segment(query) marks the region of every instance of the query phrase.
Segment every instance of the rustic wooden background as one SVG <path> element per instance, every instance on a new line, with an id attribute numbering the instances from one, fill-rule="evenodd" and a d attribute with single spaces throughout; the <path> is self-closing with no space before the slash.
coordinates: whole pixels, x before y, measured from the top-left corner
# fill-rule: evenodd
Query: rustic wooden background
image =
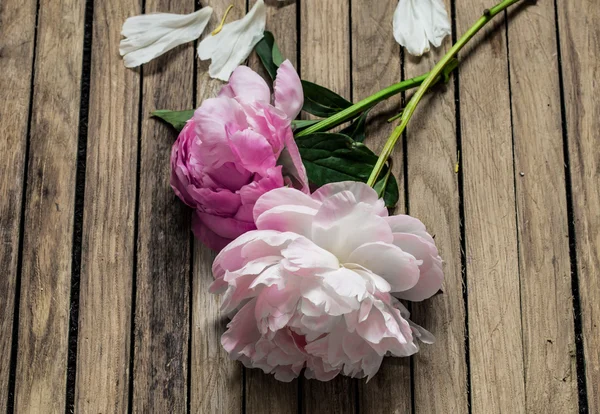
<path id="1" fill-rule="evenodd" d="M 148 117 L 153 109 L 189 109 L 217 92 L 222 83 L 207 77 L 207 63 L 195 60 L 193 44 L 178 48 L 138 70 L 126 70 L 118 54 L 121 24 L 128 16 L 157 11 L 187 13 L 200 6 L 192 0 L 1 0 L 0 5 L 0 355 L 0 412 L 31 413 L 211 412 L 402 413 L 547 413 L 600 412 L 600 144 L 600 9 L 591 0 L 543 0 L 536 5 L 511 9 L 508 21 L 501 16 L 462 53 L 458 75 L 421 105 L 394 157 L 404 196 L 399 209 L 421 218 L 435 236 L 445 261 L 445 293 L 411 307 L 415 320 L 436 334 L 437 342 L 410 359 L 386 359 L 379 374 L 369 383 L 342 378 L 326 383 L 298 380 L 286 385 L 228 360 L 218 344 L 225 322 L 218 312 L 219 299 L 207 293 L 212 255 L 190 236 L 190 214 L 168 186 L 170 148 L 175 136 L 170 129 Z M 269 0 L 269 29 L 305 79 L 323 84 L 356 101 L 396 81 L 428 71 L 452 42 L 419 60 L 403 54 L 392 38 L 391 19 L 397 0 Z M 447 0 L 456 34 L 464 32 L 493 0 Z M 232 16 L 239 18 L 247 7 L 245 0 L 209 0 L 215 24 L 231 1 L 236 5 Z M 376 121 L 367 140 L 378 151 L 392 126 Z M 400 106 L 400 98 L 381 107 L 379 121 Z"/>

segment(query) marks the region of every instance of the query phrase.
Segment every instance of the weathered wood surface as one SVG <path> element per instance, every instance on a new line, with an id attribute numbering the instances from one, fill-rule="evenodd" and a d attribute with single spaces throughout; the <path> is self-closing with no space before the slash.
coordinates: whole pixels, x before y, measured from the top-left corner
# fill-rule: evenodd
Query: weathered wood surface
<path id="1" fill-rule="evenodd" d="M 545 413 L 550 412 L 573 413 L 578 411 L 572 292 L 571 285 L 567 205 L 562 130 L 555 15 L 554 4 L 541 1 L 535 8 L 525 9 L 513 14 L 508 23 L 508 45 L 510 73 L 517 213 L 521 309 L 525 387 L 525 411 L 529 413 Z"/>
<path id="2" fill-rule="evenodd" d="M 72 262 L 76 173 L 77 168 L 84 27 L 85 0 L 66 0 L 61 2 L 39 1 L 38 19 L 30 128 L 24 224 L 19 317 L 17 343 L 14 412 L 64 412 L 66 407 L 66 389 Z"/>
<path id="3" fill-rule="evenodd" d="M 127 410 L 130 379 L 129 375 L 131 339 L 131 314 L 134 268 L 136 196 L 137 177 L 140 81 L 139 71 L 125 70 L 118 52 L 120 34 L 111 28 L 121 26 L 125 18 L 141 13 L 141 2 L 137 0 L 127 1 L 113 0 L 97 3 L 94 8 L 93 21 L 107 24 L 93 24 L 90 78 L 89 119 L 87 130 L 87 152 L 79 305 L 75 400 L 75 412 L 123 412 Z"/>
<path id="4" fill-rule="evenodd" d="M 4 0 L 0 5 L 1 128 L 0 266 L 4 275 L 0 283 L 0 412 L 135 412 L 370 413 L 489 412 L 598 412 L 600 408 L 600 305 L 600 191 L 598 139 L 600 15 L 592 2 L 544 2 L 510 11 L 508 24 L 501 15 L 461 53 L 457 77 L 425 97 L 394 154 L 394 169 L 402 193 L 398 211 L 418 216 L 436 238 L 446 271 L 443 294 L 410 307 L 415 321 L 433 332 L 437 340 L 411 359 L 386 359 L 379 374 L 369 382 L 340 378 L 328 383 L 300 379 L 286 385 L 229 359 L 219 344 L 228 319 L 219 312 L 220 298 L 207 293 L 213 254 L 190 236 L 190 214 L 169 188 L 169 156 L 175 133 L 148 116 L 153 109 L 187 109 L 216 94 L 223 83 L 207 77 L 208 62 L 196 61 L 193 44 L 179 47 L 140 69 L 125 69 L 117 53 L 121 24 L 127 16 L 154 11 L 188 13 L 199 7 L 193 0 L 61 1 Z M 397 2 L 321 0 L 283 1 L 267 0 L 268 24 L 285 56 L 295 64 L 304 79 L 319 82 L 355 102 L 392 83 L 428 71 L 452 42 L 447 38 L 441 48 L 419 59 L 404 54 L 392 38 L 391 18 Z M 400 96 L 374 109 L 366 143 L 378 152 L 392 129 L 386 120 L 401 109 Z M 490 5 L 482 0 L 446 1 L 459 35 Z M 214 14 L 207 33 L 217 25 L 231 1 L 211 0 Z M 240 18 L 255 1 L 236 0 L 228 21 Z M 248 65 L 260 70 L 258 59 L 251 57 Z"/>
<path id="5" fill-rule="evenodd" d="M 0 352 L 0 396 L 6 396 L 9 392 L 9 381 L 17 280 L 19 240 L 19 227 L 21 223 L 23 192 L 28 133 L 28 119 L 30 104 L 30 94 L 34 48 L 36 5 L 34 0 L 14 2 L 0 6 L 0 74 L 0 88 L 3 92 L 3 98 L 0 102 L 0 126 L 4 136 L 0 140 L 0 263 L 3 275 L 0 279 Z M 7 398 L 0 398 L 0 412 L 5 412 L 7 408 Z"/>
<path id="6" fill-rule="evenodd" d="M 572 216 L 567 219 L 573 226 L 575 239 L 571 241 L 574 246 L 575 265 L 573 269 L 576 319 L 576 328 L 581 328 L 583 352 L 578 355 L 580 363 L 585 362 L 585 380 L 589 413 L 600 412 L 600 301 L 600 216 L 600 148 L 598 142 L 600 127 L 600 105 L 599 90 L 600 62 L 598 58 L 600 47 L 600 10 L 591 2 L 583 2 L 578 5 L 571 2 L 557 2 L 557 9 L 559 29 L 566 130 L 570 179 L 567 183 L 572 205 Z"/>
<path id="7" fill-rule="evenodd" d="M 437 88 L 435 93 L 430 94 L 415 115 L 407 130 L 408 212 L 422 220 L 435 238 L 440 254 L 444 260 L 445 279 L 443 285 L 443 293 L 423 302 L 412 304 L 412 319 L 435 334 L 436 342 L 434 346 L 424 345 L 414 358 L 414 406 L 417 413 L 429 413 L 442 412 L 463 413 L 468 411 L 467 384 L 467 363 L 465 353 L 465 304 L 463 292 L 459 198 L 460 194 L 458 185 L 460 166 L 457 144 L 457 134 L 454 77 L 450 82 Z M 428 72 L 450 47 L 451 39 L 447 38 L 442 47 L 418 60 L 405 53 L 405 77 L 409 78 Z M 450 2 L 446 1 L 447 10 L 451 10 Z M 455 170 L 459 161 L 459 171 Z"/>
<path id="8" fill-rule="evenodd" d="M 500 16 L 477 37 L 486 41 L 469 44 L 461 53 L 462 59 L 459 71 L 460 140 L 464 211 L 465 261 L 469 342 L 471 405 L 473 413 L 511 412 L 516 414 L 525 412 L 525 401 L 518 256 L 510 102 L 505 24 Z M 457 33 L 464 33 L 490 4 L 483 0 L 469 0 L 456 3 Z"/>

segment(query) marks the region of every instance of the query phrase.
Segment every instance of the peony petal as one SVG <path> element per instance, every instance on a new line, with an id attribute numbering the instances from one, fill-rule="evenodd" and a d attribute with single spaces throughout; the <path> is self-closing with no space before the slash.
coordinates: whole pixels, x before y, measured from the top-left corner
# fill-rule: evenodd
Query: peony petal
<path id="1" fill-rule="evenodd" d="M 394 233 L 394 244 L 423 263 L 419 267 L 420 275 L 417 284 L 410 289 L 394 295 L 400 298 L 412 301 L 422 301 L 434 295 L 441 287 L 444 277 L 442 266 L 442 260 L 438 253 L 437 249 L 434 244 L 429 243 L 417 235 L 405 233 Z"/>
<path id="2" fill-rule="evenodd" d="M 266 230 L 289 231 L 307 237 L 311 237 L 311 230 L 313 219 L 317 213 L 316 209 L 300 205 L 283 205 L 274 207 L 260 215 L 255 222 L 258 230 Z"/>
<path id="3" fill-rule="evenodd" d="M 222 236 L 223 235 L 218 234 L 206 225 L 194 214 L 192 217 L 192 229 L 194 236 L 210 249 L 218 252 L 220 251 L 231 242 L 231 238 L 227 238 Z"/>
<path id="4" fill-rule="evenodd" d="M 315 191 L 312 195 L 315 200 L 323 201 L 341 192 L 347 191 L 353 194 L 356 201 L 368 204 L 374 207 L 374 213 L 380 216 L 387 217 L 388 213 L 383 200 L 379 198 L 375 190 L 364 183 L 355 181 L 345 181 L 326 184 Z"/>
<path id="5" fill-rule="evenodd" d="M 274 189 L 262 195 L 256 202 L 253 213 L 255 221 L 265 212 L 275 207 L 286 205 L 291 205 L 302 206 L 316 210 L 320 207 L 321 203 L 314 200 L 308 195 L 296 189 L 283 187 L 281 188 Z"/>
<path id="6" fill-rule="evenodd" d="M 390 284 L 391 292 L 400 292 L 405 291 L 415 286 L 419 280 L 419 267 L 420 261 L 417 261 L 414 256 L 405 252 L 400 248 L 392 244 L 377 242 L 363 244 L 353 251 L 348 258 L 348 262 L 359 264 L 377 275 L 381 276 Z"/>
<path id="7" fill-rule="evenodd" d="M 281 251 L 281 254 L 286 260 L 282 262 L 286 269 L 297 274 L 303 274 L 302 270 L 311 270 L 305 275 L 313 275 L 317 272 L 324 272 L 330 270 L 336 270 L 340 268 L 340 264 L 338 260 L 334 255 L 318 246 L 308 239 L 303 237 L 300 237 L 289 244 L 286 248 Z"/>
<path id="8" fill-rule="evenodd" d="M 239 66 L 232 74 L 227 85 L 223 87 L 219 95 L 224 95 L 230 97 L 235 97 L 241 104 L 249 104 L 258 101 L 269 105 L 271 99 L 269 87 L 262 77 L 247 66 Z"/>
<path id="9" fill-rule="evenodd" d="M 282 63 L 277 71 L 277 75 L 274 84 L 274 101 L 275 107 L 285 112 L 290 120 L 295 119 L 302 109 L 304 101 L 303 91 L 301 81 L 296 71 L 290 61 L 287 60 Z"/>
<path id="10" fill-rule="evenodd" d="M 435 47 L 439 47 L 444 37 L 451 33 L 451 28 L 448 16 L 444 5 L 443 0 L 400 0 L 394 14 L 393 23 L 394 36 L 397 42 L 406 48 L 409 53 L 417 57 L 430 50 L 429 43 L 433 44 Z"/>
<path id="11" fill-rule="evenodd" d="M 275 167 L 276 159 L 272 148 L 267 140 L 261 135 L 250 129 L 236 132 L 228 136 L 231 150 L 236 157 L 237 164 L 250 172 L 266 175 L 268 169 Z"/>
<path id="12" fill-rule="evenodd" d="M 324 200 L 323 204 L 313 219 L 313 241 L 320 246 L 336 255 L 342 262 L 346 262 L 349 255 L 358 247 L 366 243 L 380 241 L 386 243 L 391 243 L 393 239 L 390 227 L 383 218 L 374 214 L 372 205 L 365 203 L 358 202 L 351 191 L 342 191 Z"/>
<path id="13" fill-rule="evenodd" d="M 213 8 L 205 7 L 191 14 L 183 15 L 164 13 L 156 13 L 131 17 L 124 22 L 121 34 L 126 37 L 121 40 L 119 50 L 124 59 L 125 67 L 132 68 L 148 62 L 153 59 L 182 44 L 196 40 L 203 32 L 212 14 Z"/>
<path id="14" fill-rule="evenodd" d="M 365 281 L 361 276 L 351 270 L 343 267 L 332 271 L 326 272 L 322 274 L 325 283 L 328 285 L 339 295 L 351 298 L 355 297 L 360 301 L 361 301 L 368 296 Z"/>
<path id="15" fill-rule="evenodd" d="M 308 179 L 305 167 L 303 163 L 296 143 L 293 136 L 293 132 L 288 127 L 285 137 L 285 146 L 280 155 L 277 163 L 283 167 L 282 172 L 290 181 L 290 185 L 300 190 L 305 193 L 310 193 Z"/>
<path id="16" fill-rule="evenodd" d="M 250 222 L 243 222 L 230 217 L 223 217 L 202 212 L 198 210 L 194 213 L 198 220 L 202 222 L 207 228 L 223 238 L 232 240 L 244 233 L 256 229 L 254 223 Z"/>
<path id="17" fill-rule="evenodd" d="M 392 230 L 393 233 L 407 233 L 414 234 L 422 238 L 427 242 L 435 245 L 434 239 L 427 233 L 425 225 L 419 220 L 413 217 L 406 215 L 401 214 L 392 216 L 386 218 L 386 220 Z"/>
<path id="18" fill-rule="evenodd" d="M 198 147 L 195 153 L 202 165 L 213 168 L 218 168 L 228 162 L 236 163 L 236 159 L 230 148 L 228 134 L 233 130 L 242 130 L 248 127 L 245 114 L 241 106 L 236 100 L 225 97 L 206 99 L 202 104 L 195 112 L 193 118 L 194 125 L 196 126 L 196 133 L 201 143 Z"/>
<path id="19" fill-rule="evenodd" d="M 266 8 L 263 0 L 258 0 L 250 11 L 242 19 L 226 24 L 218 34 L 209 36 L 202 40 L 198 46 L 198 55 L 201 60 L 211 59 L 211 64 L 209 68 L 209 73 L 211 77 L 225 81 L 229 80 L 232 73 L 250 54 L 257 43 L 263 38 L 264 34 L 266 19 Z"/>

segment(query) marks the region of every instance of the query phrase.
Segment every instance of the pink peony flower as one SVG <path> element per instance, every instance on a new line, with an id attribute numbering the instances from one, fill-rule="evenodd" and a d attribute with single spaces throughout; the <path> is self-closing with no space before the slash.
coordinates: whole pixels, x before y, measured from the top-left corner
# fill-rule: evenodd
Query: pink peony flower
<path id="1" fill-rule="evenodd" d="M 289 61 L 285 61 L 278 70 L 274 90 L 274 105 L 270 105 L 270 91 L 265 81 L 248 67 L 240 66 L 233 73 L 228 84 L 223 87 L 218 97 L 204 101 L 184 127 L 173 147 L 171 157 L 171 186 L 180 199 L 195 210 L 193 228 L 196 237 L 214 250 L 220 250 L 228 243 L 242 234 L 256 228 L 252 213 L 256 200 L 267 191 L 284 186 L 292 186 L 308 193 L 308 186 L 306 173 L 293 137 L 291 122 L 299 113 L 303 104 L 303 94 L 300 79 Z"/>
<path id="2" fill-rule="evenodd" d="M 224 292 L 223 311 L 235 314 L 221 340 L 223 346 L 233 359 L 239 360 L 249 367 L 257 367 L 283 381 L 291 381 L 305 368 L 305 377 L 326 381 L 341 373 L 353 377 L 371 377 L 376 374 L 385 355 L 408 356 L 418 352 L 417 338 L 426 343 L 434 341 L 432 335 L 407 319 L 410 315 L 397 298 L 418 301 L 429 298 L 440 289 L 443 278 L 442 263 L 433 239 L 419 220 L 406 215 L 389 216 L 383 202 L 368 185 L 357 182 L 327 184 L 310 196 L 292 188 L 274 189 L 259 198 L 254 208 L 254 217 L 258 230 L 245 233 L 222 250 L 213 263 L 214 282 L 211 287 L 212 293 Z"/>

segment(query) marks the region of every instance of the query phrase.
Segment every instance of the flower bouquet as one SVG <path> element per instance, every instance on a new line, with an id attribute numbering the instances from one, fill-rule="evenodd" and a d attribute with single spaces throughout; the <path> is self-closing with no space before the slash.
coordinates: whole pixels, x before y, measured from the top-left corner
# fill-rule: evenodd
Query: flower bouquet
<path id="1" fill-rule="evenodd" d="M 339 374 L 370 379 L 376 374 L 385 356 L 406 357 L 419 351 L 419 342 L 433 343 L 433 335 L 410 320 L 408 311 L 401 301 L 423 301 L 438 293 L 443 282 L 443 265 L 433 238 L 417 218 L 392 212 L 400 196 L 389 157 L 422 97 L 438 82 L 446 82 L 458 63 L 456 54 L 489 20 L 520 0 L 505 0 L 487 10 L 430 72 L 388 87 L 354 104 L 323 86 L 301 80 L 290 62 L 283 57 L 271 33 L 265 31 L 266 9 L 262 0 L 258 0 L 243 19 L 222 25 L 198 44 L 198 57 L 211 60 L 209 75 L 227 82 L 216 97 L 205 100 L 196 110 L 180 111 L 161 110 L 153 113 L 180 131 L 171 153 L 171 186 L 179 199 L 193 209 L 193 231 L 196 238 L 218 253 L 212 267 L 214 279 L 210 292 L 224 294 L 221 310 L 232 318 L 220 342 L 231 357 L 251 368 L 259 368 L 282 381 L 290 381 L 302 374 L 326 382 Z M 125 22 L 121 50 L 127 67 L 138 66 L 182 43 L 199 38 L 213 11 L 207 6 L 187 16 L 160 14 L 132 17 Z M 430 43 L 437 47 L 450 31 L 447 13 L 439 0 L 420 1 L 400 0 L 394 19 L 394 36 L 412 54 L 426 53 Z M 377 104 L 410 88 L 418 88 L 398 115 L 388 121 L 399 123 L 378 156 L 365 143 L 369 111 Z M 239 66 L 255 50 L 272 81 L 272 88 L 262 77 L 246 66 Z M 309 119 L 297 119 L 302 111 L 314 116 Z"/>

